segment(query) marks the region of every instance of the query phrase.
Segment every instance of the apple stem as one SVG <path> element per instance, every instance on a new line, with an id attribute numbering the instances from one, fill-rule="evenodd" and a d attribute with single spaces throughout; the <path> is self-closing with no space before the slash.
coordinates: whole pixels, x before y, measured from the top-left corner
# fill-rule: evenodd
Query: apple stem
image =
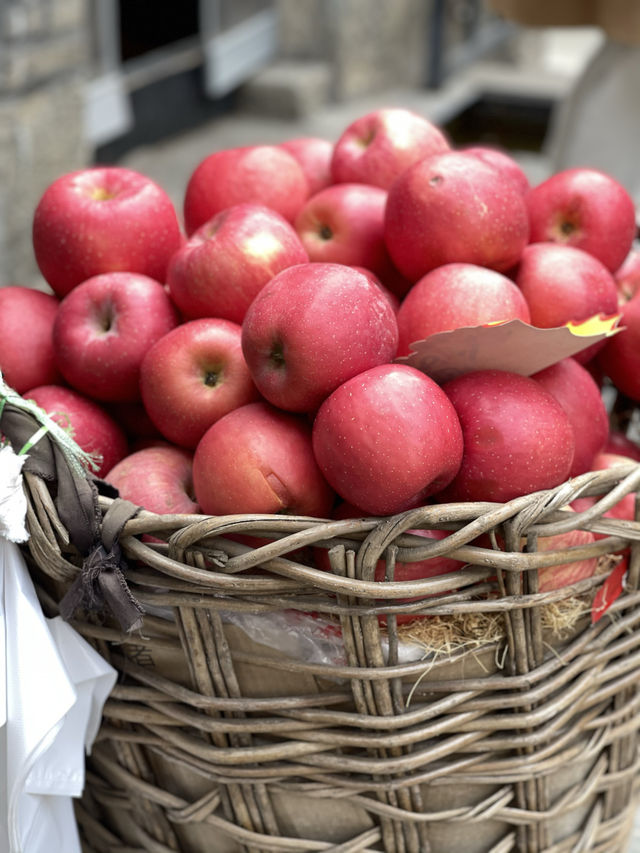
<path id="1" fill-rule="evenodd" d="M 96 201 L 107 201 L 112 199 L 116 197 L 117 193 L 102 186 L 93 187 L 89 194 L 92 199 Z"/>
<path id="2" fill-rule="evenodd" d="M 113 328 L 116 315 L 113 305 L 110 300 L 106 300 L 99 306 L 97 319 L 100 329 L 105 333 L 110 332 Z"/>
<path id="3" fill-rule="evenodd" d="M 276 342 L 278 343 L 274 343 L 269 354 L 269 358 L 276 368 L 280 368 L 284 367 L 285 363 L 284 350 L 283 346 L 281 342 Z"/>
<path id="4" fill-rule="evenodd" d="M 358 141 L 363 148 L 367 148 L 373 141 L 375 137 L 376 133 L 374 128 L 370 128 L 367 132 L 366 136 L 359 138 Z"/>

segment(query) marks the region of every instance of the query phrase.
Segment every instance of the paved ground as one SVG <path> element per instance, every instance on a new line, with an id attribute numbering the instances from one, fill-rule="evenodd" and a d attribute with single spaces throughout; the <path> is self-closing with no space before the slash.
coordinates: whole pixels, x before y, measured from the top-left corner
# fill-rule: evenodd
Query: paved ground
<path id="1" fill-rule="evenodd" d="M 553 98 L 561 98 L 569 82 L 556 76 L 524 75 L 518 77 L 505 75 L 504 66 L 480 65 L 462 75 L 438 93 L 423 91 L 399 91 L 352 102 L 346 105 L 330 105 L 311 116 L 293 121 L 262 118 L 238 112 L 220 117 L 176 137 L 131 151 L 121 159 L 121 163 L 149 175 L 164 187 L 181 211 L 184 191 L 190 174 L 199 162 L 212 151 L 228 147 L 258 143 L 276 143 L 295 136 L 312 135 L 335 140 L 351 120 L 373 108 L 385 105 L 407 106 L 439 123 L 445 122 L 474 100 L 479 91 L 485 89 L 518 91 L 538 95 L 542 92 Z M 550 173 L 550 162 L 543 154 L 518 151 L 513 151 L 534 184 Z M 640 812 L 638 812 L 629 849 L 625 853 L 640 853 Z"/>

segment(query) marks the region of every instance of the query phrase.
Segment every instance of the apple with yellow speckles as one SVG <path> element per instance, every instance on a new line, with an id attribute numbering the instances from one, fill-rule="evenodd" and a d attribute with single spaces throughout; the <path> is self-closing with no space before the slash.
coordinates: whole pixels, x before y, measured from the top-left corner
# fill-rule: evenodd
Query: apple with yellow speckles
<path id="1" fill-rule="evenodd" d="M 371 184 L 387 190 L 397 176 L 415 163 L 428 156 L 448 150 L 450 145 L 442 130 L 422 116 L 408 109 L 384 107 L 359 117 L 346 128 L 334 146 L 331 164 L 333 183 L 353 182 Z"/>
<path id="2" fill-rule="evenodd" d="M 620 267 L 631 249 L 636 232 L 636 215 L 634 202 L 626 188 L 611 176 L 596 169 L 578 167 L 557 172 L 536 186 L 528 193 L 526 198 L 530 222 L 531 242 L 551 242 L 580 249 L 594 256 L 612 273 Z"/>
<path id="3" fill-rule="evenodd" d="M 0 287 L 0 370 L 6 382 L 20 394 L 35 386 L 60 382 L 61 377 L 56 365 L 53 346 L 52 331 L 59 303 L 55 296 L 38 290 L 16 285 Z M 29 318 L 29 335 L 25 334 L 25 317 Z"/>
<path id="4" fill-rule="evenodd" d="M 382 364 L 353 376 L 341 385 L 323 402 L 314 420 L 312 437 L 314 454 L 321 470 L 329 483 L 345 500 L 374 515 L 393 514 L 418 506 L 451 482 L 460 467 L 463 451 L 462 431 L 454 408 L 441 388 L 429 377 L 412 367 L 400 364 Z"/>
<path id="5" fill-rule="evenodd" d="M 276 145 L 250 145 L 215 151 L 204 159 L 191 174 L 186 188 L 183 207 L 186 232 L 189 236 L 218 213 L 232 206 L 245 203 L 262 204 L 279 213 L 291 223 L 309 195 L 309 184 L 304 171 L 298 160 L 284 148 Z"/>
<path id="6" fill-rule="evenodd" d="M 505 151 L 491 146 L 478 145 L 462 149 L 462 151 L 468 155 L 474 156 L 497 171 L 502 179 L 506 179 L 515 183 L 520 189 L 523 195 L 529 191 L 530 187 L 528 178 L 524 170 L 514 158 Z"/>
<path id="7" fill-rule="evenodd" d="M 280 143 L 280 147 L 287 151 L 298 161 L 307 179 L 310 195 L 315 194 L 332 183 L 330 167 L 333 150 L 333 143 L 323 138 L 303 136 L 290 139 Z"/>
<path id="8" fill-rule="evenodd" d="M 112 468 L 105 480 L 118 489 L 121 497 L 157 514 L 194 514 L 200 511 L 198 504 L 193 500 L 193 482 L 192 471 L 193 457 L 190 451 L 167 444 L 144 448 L 128 455 Z"/>
<path id="9" fill-rule="evenodd" d="M 486 501 L 505 502 L 522 495 L 560 485 L 569 477 L 575 450 L 574 431 L 568 416 L 557 400 L 534 379 L 507 371 L 484 370 L 464 374 L 444 384 L 443 389 L 459 416 L 464 442 L 464 452 L 460 468 L 452 482 L 439 496 L 444 501 Z"/>
<path id="10" fill-rule="evenodd" d="M 383 280 L 393 268 L 384 241 L 384 219 L 387 194 L 385 190 L 370 185 L 353 183 L 342 183 L 323 189 L 308 200 L 297 216 L 294 225 L 311 261 L 337 263 L 365 267 Z"/>
<path id="11" fill-rule="evenodd" d="M 619 301 L 621 305 L 633 297 L 640 289 L 640 251 L 633 249 L 628 255 L 623 263 L 614 273 L 614 278 L 618 291 Z"/>
<path id="12" fill-rule="evenodd" d="M 57 384 L 40 385 L 23 393 L 26 399 L 33 400 L 37 405 L 48 413 L 52 419 L 70 434 L 81 449 L 94 456 L 97 467 L 94 474 L 102 478 L 128 453 L 128 441 L 121 427 L 103 406 L 84 394 Z"/>
<path id="13" fill-rule="evenodd" d="M 106 402 L 132 402 L 140 399 L 139 381 L 140 367 L 147 350 L 158 340 L 178 324 L 177 312 L 164 286 L 151 278 L 133 273 L 115 272 L 93 277 L 74 288 L 60 303 L 53 326 L 53 346 L 57 365 L 65 381 L 75 389 L 95 400 Z"/>
<path id="14" fill-rule="evenodd" d="M 530 313 L 524 297 L 513 281 L 498 272 L 472 264 L 454 263 L 443 265 L 428 273 L 415 284 L 404 299 L 398 313 L 399 340 L 398 355 L 403 356 L 410 354 L 412 343 L 422 340 L 433 334 L 466 326 L 476 326 L 519 319 L 525 323 L 530 323 Z"/>
<path id="15" fill-rule="evenodd" d="M 164 283 L 168 262 L 182 243 L 183 238 L 174 206 L 166 192 L 147 176 L 128 168 L 112 166 L 89 168 L 62 175 L 47 187 L 36 208 L 33 221 L 33 244 L 36 260 L 45 279 L 59 297 L 63 297 L 78 284 L 96 275 L 119 271 L 142 274 Z"/>
<path id="16" fill-rule="evenodd" d="M 529 307 L 532 325 L 542 328 L 559 327 L 571 321 L 577 322 L 601 314 L 607 316 L 616 314 L 618 307 L 618 292 L 614 279 L 604 264 L 593 255 L 581 249 L 551 242 L 529 244 L 522 252 L 515 279 Z M 591 345 L 575 355 L 576 360 L 583 364 L 588 362 L 606 345 L 604 340 Z"/>
<path id="17" fill-rule="evenodd" d="M 591 470 L 591 466 L 596 455 L 602 451 L 609 434 L 609 419 L 604 400 L 599 387 L 588 370 L 573 358 L 566 358 L 531 376 L 558 401 L 568 416 L 574 430 L 575 450 L 570 476 L 574 477 Z"/>
<path id="18" fill-rule="evenodd" d="M 336 496 L 323 477 L 313 454 L 310 424 L 306 418 L 279 410 L 263 402 L 256 402 L 236 409 L 219 420 L 208 429 L 196 448 L 193 465 L 193 479 L 195 496 L 203 512 L 212 515 L 223 515 L 241 513 L 270 513 L 304 515 L 328 518 Z"/>
<path id="19" fill-rule="evenodd" d="M 241 324 L 250 304 L 261 289 L 278 273 L 291 266 L 308 262 L 308 254 L 293 227 L 277 212 L 261 205 L 241 204 L 229 208 L 219 213 L 197 230 L 172 259 L 168 270 L 167 283 L 172 298 L 184 318 L 189 320 L 205 317 L 217 317 Z"/>
<path id="20" fill-rule="evenodd" d="M 352 267 L 331 263 L 306 263 L 284 270 L 264 287 L 250 307 L 242 324 L 242 348 L 255 384 L 262 395 L 275 406 L 291 412 L 313 412 L 336 387 L 351 377 L 376 365 L 391 362 L 396 355 L 398 340 L 398 328 L 395 313 L 383 291 L 367 276 Z"/>
<path id="21" fill-rule="evenodd" d="M 208 428 L 215 422 L 234 409 L 254 401 L 259 397 L 243 355 L 241 345 L 241 327 L 233 322 L 218 318 L 202 318 L 181 324 L 159 339 L 146 353 L 140 369 L 140 391 L 145 408 L 151 420 L 166 439 L 183 447 L 194 448 Z"/>
<path id="22" fill-rule="evenodd" d="M 475 156 L 461 151 L 449 151 L 423 159 L 402 173 L 393 183 L 389 190 L 385 214 L 385 241 L 393 263 L 406 278 L 414 282 L 435 268 L 448 263 L 470 263 L 505 273 L 517 264 L 529 238 L 528 212 L 523 194 L 514 181 L 501 181 L 494 168 Z"/>

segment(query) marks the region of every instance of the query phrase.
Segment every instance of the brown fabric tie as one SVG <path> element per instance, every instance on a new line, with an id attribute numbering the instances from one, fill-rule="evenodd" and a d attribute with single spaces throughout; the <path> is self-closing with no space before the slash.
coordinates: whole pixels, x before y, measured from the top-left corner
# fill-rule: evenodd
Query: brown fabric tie
<path id="1" fill-rule="evenodd" d="M 131 594 L 122 571 L 126 566 L 118 540 L 121 532 L 127 521 L 138 513 L 139 507 L 128 501 L 118 498 L 109 508 L 102 522 L 102 541 L 96 542 L 83 561 L 82 570 L 60 602 L 60 612 L 64 619 L 70 620 L 77 609 L 81 607 L 90 610 L 100 610 L 106 605 L 116 618 L 123 629 L 128 632 L 136 630 L 142 626 L 143 610 Z"/>

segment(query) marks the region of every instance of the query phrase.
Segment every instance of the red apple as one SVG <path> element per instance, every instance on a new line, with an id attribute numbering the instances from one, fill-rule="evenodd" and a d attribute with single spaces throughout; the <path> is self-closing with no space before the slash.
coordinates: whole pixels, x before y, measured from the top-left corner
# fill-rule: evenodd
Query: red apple
<path id="1" fill-rule="evenodd" d="M 199 164 L 189 179 L 184 200 L 184 215 L 187 234 L 191 234 L 222 210 L 243 203 L 253 203 L 267 206 L 283 216 L 287 221 L 292 222 L 309 194 L 309 187 L 303 171 L 297 160 L 281 147 L 269 145 L 258 145 L 227 149 L 212 153 Z"/>
<path id="2" fill-rule="evenodd" d="M 140 369 L 140 387 L 143 403 L 152 421 L 166 439 L 186 448 L 194 448 L 207 429 L 216 421 L 232 410 L 256 400 L 258 395 L 242 353 L 240 326 L 227 320 L 212 318 L 204 318 L 179 325 L 161 338 L 147 351 Z"/>
<path id="3" fill-rule="evenodd" d="M 98 274 L 119 271 L 142 274 L 163 282 L 170 257 L 181 245 L 182 237 L 174 206 L 165 191 L 145 175 L 123 167 L 112 166 L 85 169 L 62 175 L 46 189 L 36 208 L 33 223 L 33 244 L 37 262 L 44 277 L 57 295 L 62 297 L 78 284 Z"/>
<path id="4" fill-rule="evenodd" d="M 640 251 L 632 250 L 623 263 L 614 274 L 614 279 L 618 289 L 620 303 L 624 303 L 633 297 L 640 287 Z"/>
<path id="5" fill-rule="evenodd" d="M 599 388 L 602 390 L 605 384 L 605 376 L 603 371 L 598 363 L 597 358 L 590 358 L 588 361 L 584 362 L 580 358 L 579 352 L 576 356 L 575 353 L 572 357 L 584 366 L 588 371 Z"/>
<path id="6" fill-rule="evenodd" d="M 19 286 L 7 286 L 0 289 L 0 370 L 6 383 L 20 394 L 34 386 L 58 383 L 61 379 L 55 360 L 52 335 L 53 326 L 59 303 L 55 296 L 37 290 Z"/>
<path id="7" fill-rule="evenodd" d="M 309 261 L 308 255 L 292 226 L 278 213 L 260 205 L 240 204 L 222 211 L 197 230 L 189 240 L 173 257 L 169 266 L 167 282 L 171 296 L 184 318 L 217 317 L 241 323 L 248 307 L 258 292 L 274 275 L 290 266 Z"/>
<path id="8" fill-rule="evenodd" d="M 568 417 L 558 402 L 534 379 L 509 372 L 487 370 L 466 374 L 450 381 L 443 386 L 459 417 L 464 439 L 464 456 L 457 476 L 441 496 L 444 501 L 489 501 L 504 502 L 521 495 L 559 485 L 567 479 L 572 465 L 575 443 L 573 429 Z"/>
<path id="9" fill-rule="evenodd" d="M 598 557 L 591 557 L 560 564 L 555 566 L 543 567 L 538 570 L 539 592 L 546 592 L 576 583 L 581 580 L 591 577 L 596 571 L 598 564 Z M 589 545 L 597 539 L 590 531 L 577 529 L 548 537 L 538 537 L 536 544 L 537 552 L 546 552 L 554 550 L 564 550 L 571 547 Z"/>
<path id="10" fill-rule="evenodd" d="M 311 137 L 298 137 L 283 141 L 280 145 L 298 161 L 307 179 L 310 195 L 313 195 L 325 187 L 330 185 L 332 181 L 330 167 L 333 150 L 333 143 L 323 138 Z"/>
<path id="11" fill-rule="evenodd" d="M 295 227 L 311 261 L 363 266 L 383 278 L 393 268 L 384 241 L 384 219 L 387 194 L 382 188 L 362 184 L 344 183 L 328 187 L 310 198 L 301 209 L 295 221 Z"/>
<path id="12" fill-rule="evenodd" d="M 145 448 L 127 456 L 110 471 L 107 481 L 117 489 L 121 497 L 152 512 L 159 514 L 193 514 L 201 512 L 193 497 L 192 466 L 193 456 L 188 451 L 166 444 Z"/>
<path id="13" fill-rule="evenodd" d="M 608 510 L 603 513 L 603 518 L 621 519 L 630 521 L 635 519 L 636 492 L 628 494 Z M 627 465 L 631 462 L 636 462 L 635 458 L 608 452 L 600 452 L 595 458 L 592 464 L 592 470 L 606 470 L 614 468 L 619 465 Z M 572 508 L 578 513 L 589 509 L 598 501 L 600 497 L 590 496 L 575 499 L 572 503 Z M 622 557 L 622 562 L 628 563 L 630 552 L 628 547 L 618 552 Z M 606 538 L 606 534 L 595 533 L 593 538 L 598 539 Z"/>
<path id="14" fill-rule="evenodd" d="M 352 265 L 352 268 L 363 274 L 374 284 L 381 289 L 383 294 L 396 314 L 396 316 L 400 306 L 400 300 L 395 293 L 390 290 L 385 284 L 383 284 L 379 277 L 374 273 L 372 271 L 358 265 Z"/>
<path id="15" fill-rule="evenodd" d="M 636 231 L 635 209 L 633 201 L 625 188 L 612 177 L 600 171 L 588 168 L 571 168 L 554 174 L 534 188 L 527 195 L 531 232 L 531 242 L 549 241 L 581 249 L 597 258 L 613 273 L 618 269 L 630 251 Z"/>
<path id="16" fill-rule="evenodd" d="M 257 296 L 247 312 L 242 328 L 242 348 L 257 389 L 269 402 L 287 411 L 312 412 L 342 382 L 370 367 L 390 361 L 395 357 L 398 338 L 396 317 L 385 296 L 367 277 L 350 267 L 338 264 L 310 263 L 289 268 L 275 277 Z"/>
<path id="17" fill-rule="evenodd" d="M 529 306 L 532 325 L 543 328 L 559 327 L 571 321 L 581 321 L 598 314 L 611 315 L 617 313 L 618 305 L 616 285 L 610 273 L 598 259 L 580 249 L 551 243 L 536 243 L 528 246 L 523 252 L 517 273 L 516 280 Z M 588 361 L 605 344 L 601 342 L 587 348 L 576 355 L 576 359 L 582 363 Z"/>
<path id="18" fill-rule="evenodd" d="M 501 177 L 508 179 L 516 183 L 522 193 L 526 193 L 530 188 L 528 177 L 516 160 L 504 151 L 488 146 L 473 146 L 462 149 L 464 153 L 477 157 L 488 165 L 493 167 L 499 173 Z"/>
<path id="19" fill-rule="evenodd" d="M 539 592 L 546 592 L 576 583 L 590 577 L 595 573 L 598 563 L 598 557 L 591 557 L 539 569 Z M 542 552 L 553 550 L 564 550 L 571 547 L 588 545 L 595 541 L 595 536 L 589 531 L 576 530 L 560 535 L 539 538 L 537 544 L 538 550 Z"/>
<path id="20" fill-rule="evenodd" d="M 123 272 L 115 272 L 93 277 L 79 285 L 63 299 L 58 310 L 53 331 L 53 337 L 57 363 L 66 381 L 76 389 L 94 398 L 104 401 L 133 401 L 139 399 L 139 373 L 142 360 L 148 349 L 165 334 L 177 325 L 177 314 L 167 292 L 161 284 L 145 276 Z"/>
<path id="21" fill-rule="evenodd" d="M 413 283 L 404 278 L 394 266 L 389 262 L 389 267 L 379 276 L 371 271 L 357 264 L 349 265 L 362 272 L 374 281 L 377 285 L 381 286 L 390 297 L 396 313 L 401 301 L 413 286 Z"/>
<path id="22" fill-rule="evenodd" d="M 567 358 L 531 376 L 556 399 L 567 415 L 573 428 L 575 443 L 575 452 L 569 475 L 573 477 L 590 470 L 594 458 L 603 448 L 609 433 L 609 417 L 599 388 L 588 371 L 573 358 Z"/>
<path id="23" fill-rule="evenodd" d="M 360 117 L 348 126 L 335 144 L 331 164 L 331 171 L 334 183 L 353 182 L 370 184 L 388 189 L 395 178 L 413 164 L 426 157 L 449 149 L 449 143 L 441 130 L 422 116 L 403 108 L 380 108 Z"/>
<path id="24" fill-rule="evenodd" d="M 500 273 L 471 264 L 454 263 L 444 265 L 433 270 L 417 282 L 405 297 L 398 313 L 399 341 L 398 356 L 409 355 L 411 343 L 425 339 L 432 334 L 457 328 L 518 319 L 528 323 L 530 319 L 528 306 L 521 292 L 512 281 Z"/>
<path id="25" fill-rule="evenodd" d="M 277 410 L 265 403 L 257 402 L 238 408 L 223 417 L 209 428 L 196 448 L 193 467 L 195 496 L 203 512 L 214 515 L 245 513 L 284 513 L 327 518 L 335 496 L 320 472 L 312 451 L 310 426 L 304 418 Z"/>
<path id="26" fill-rule="evenodd" d="M 406 278 L 416 281 L 431 270 L 444 264 L 461 262 L 474 264 L 505 272 L 515 265 L 528 241 L 529 229 L 526 205 L 523 195 L 514 183 L 497 180 L 495 169 L 473 155 L 451 151 L 426 158 L 408 169 L 398 177 L 389 190 L 385 220 L 385 240 L 393 262 Z"/>
<path id="27" fill-rule="evenodd" d="M 25 399 L 30 399 L 47 412 L 53 420 L 69 432 L 80 448 L 95 457 L 98 467 L 94 473 L 102 478 L 128 453 L 128 445 L 126 437 L 120 426 L 98 403 L 75 391 L 62 386 L 52 384 L 32 388 L 24 393 Z"/>
<path id="28" fill-rule="evenodd" d="M 635 516 L 635 507 L 636 493 L 632 492 L 628 494 L 603 514 L 603 517 L 626 520 L 633 520 Z M 634 458 L 624 455 L 605 452 L 599 452 L 592 462 L 592 471 L 608 470 L 621 465 L 627 465 L 632 462 L 637 462 Z M 577 511 L 583 511 L 589 508 L 598 501 L 599 497 L 590 496 L 578 498 L 572 502 L 572 508 Z M 604 538 L 605 534 L 596 534 L 596 538 Z"/>
<path id="29" fill-rule="evenodd" d="M 462 435 L 455 411 L 444 393 L 429 377 L 409 366 L 388 364 L 372 368 L 350 379 L 338 387 L 320 407 L 313 426 L 313 447 L 319 465 L 328 481 L 343 498 L 370 513 L 380 515 L 399 512 L 419 505 L 450 482 L 458 470 L 462 456 Z"/>
<path id="30" fill-rule="evenodd" d="M 150 418 L 141 400 L 126 402 L 118 402 L 106 404 L 107 412 L 120 424 L 132 443 L 145 442 L 151 442 L 162 439 L 161 434 Z"/>
<path id="31" fill-rule="evenodd" d="M 640 403 L 640 292 L 620 308 L 622 316 L 619 326 L 623 329 L 615 335 L 607 339 L 597 356 L 597 362 L 599 366 L 619 390 L 635 401 Z"/>

